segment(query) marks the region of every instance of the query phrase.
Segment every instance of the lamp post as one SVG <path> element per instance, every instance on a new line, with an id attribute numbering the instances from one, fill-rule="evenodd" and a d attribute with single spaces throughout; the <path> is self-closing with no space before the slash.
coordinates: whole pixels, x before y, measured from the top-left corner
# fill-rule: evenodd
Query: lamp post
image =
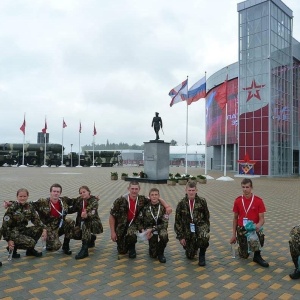
<path id="1" fill-rule="evenodd" d="M 73 144 L 71 144 L 71 167 L 73 167 L 73 163 L 72 150 Z"/>

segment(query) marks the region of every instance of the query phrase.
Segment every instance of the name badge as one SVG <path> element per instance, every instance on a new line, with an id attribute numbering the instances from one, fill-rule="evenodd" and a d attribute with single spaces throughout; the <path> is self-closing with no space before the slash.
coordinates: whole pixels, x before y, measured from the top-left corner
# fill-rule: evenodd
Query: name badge
<path id="1" fill-rule="evenodd" d="M 248 222 L 248 218 L 243 218 L 243 226 L 247 226 L 246 225 Z"/>
<path id="2" fill-rule="evenodd" d="M 158 235 L 158 231 L 153 231 L 153 235 Z"/>
<path id="3" fill-rule="evenodd" d="M 193 233 L 195 233 L 195 224 L 194 223 L 190 223 L 190 231 Z"/>

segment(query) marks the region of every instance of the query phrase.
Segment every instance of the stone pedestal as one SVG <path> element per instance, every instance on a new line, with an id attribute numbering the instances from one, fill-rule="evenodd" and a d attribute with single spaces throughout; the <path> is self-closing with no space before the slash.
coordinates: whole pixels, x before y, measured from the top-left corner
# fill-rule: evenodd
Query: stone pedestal
<path id="1" fill-rule="evenodd" d="M 166 183 L 169 176 L 169 171 L 170 143 L 166 143 L 160 140 L 151 140 L 148 142 L 144 142 L 145 147 L 144 152 L 144 171 L 147 175 L 149 180 L 158 183 Z"/>

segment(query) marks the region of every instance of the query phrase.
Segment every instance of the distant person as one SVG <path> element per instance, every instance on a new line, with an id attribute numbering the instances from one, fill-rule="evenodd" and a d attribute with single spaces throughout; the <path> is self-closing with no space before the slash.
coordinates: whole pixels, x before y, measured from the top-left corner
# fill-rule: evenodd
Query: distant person
<path id="1" fill-rule="evenodd" d="M 176 234 L 176 237 L 185 250 L 186 256 L 188 259 L 192 259 L 196 256 L 199 248 L 199 259 L 198 266 L 206 266 L 206 261 L 205 254 L 209 245 L 210 231 L 210 215 L 205 198 L 197 196 L 197 182 L 193 181 L 189 181 L 186 185 L 185 191 L 186 193 L 185 197 L 179 201 L 176 209 L 174 229 Z"/>
<path id="2" fill-rule="evenodd" d="M 138 226 L 138 230 L 145 233 L 149 244 L 149 253 L 150 257 L 154 258 L 158 258 L 160 263 L 166 263 L 166 259 L 164 255 L 164 251 L 169 240 L 167 230 L 168 226 L 169 216 L 164 208 L 159 201 L 160 196 L 158 188 L 152 188 L 149 192 L 150 203 L 148 203 L 140 213 L 137 220 Z"/>
<path id="3" fill-rule="evenodd" d="M 252 193 L 253 185 L 251 178 L 244 178 L 241 183 L 242 190 L 243 194 L 235 199 L 233 207 L 233 220 L 232 237 L 230 240 L 231 244 L 238 242 L 238 252 L 240 257 L 246 259 L 248 258 L 250 252 L 254 252 L 253 261 L 263 267 L 269 267 L 269 265 L 261 256 L 261 249 L 264 244 L 264 234 L 262 228 L 265 222 L 264 215 L 266 209 L 263 200 L 259 197 Z M 254 231 L 258 239 L 258 247 L 251 239 L 248 243 L 247 237 L 250 233 L 250 231 L 246 229 L 252 220 Z"/>
<path id="4" fill-rule="evenodd" d="M 41 257 L 43 252 L 38 252 L 35 247 L 41 235 L 44 240 L 46 240 L 47 236 L 46 226 L 41 221 L 32 204 L 27 202 L 29 195 L 29 193 L 27 189 L 22 188 L 17 191 L 17 201 L 12 202 L 7 209 L 4 215 L 3 220 L 1 231 L 4 239 L 8 242 L 7 251 L 13 251 L 12 258 L 20 258 L 20 254 L 16 252 L 18 249 L 22 249 L 26 250 L 26 256 L 30 256 Z M 30 221 L 33 225 L 28 226 Z"/>
<path id="5" fill-rule="evenodd" d="M 137 229 L 135 222 L 136 219 L 146 204 L 147 204 L 151 201 L 148 198 L 142 195 L 139 195 L 140 187 L 139 183 L 137 181 L 133 181 L 129 183 L 128 189 L 129 193 L 124 195 L 120 197 L 115 200 L 111 209 L 109 219 L 109 224 L 111 232 L 111 240 L 117 243 L 118 254 L 124 254 L 128 253 L 129 258 L 136 258 L 136 252 L 135 245 L 137 241 L 136 233 Z M 168 214 L 172 212 L 171 208 L 163 199 L 159 198 L 160 203 L 164 206 Z"/>
<path id="6" fill-rule="evenodd" d="M 154 127 L 154 130 L 156 134 L 156 140 L 159 140 L 159 131 L 162 127 L 163 129 L 163 125 L 161 117 L 159 117 L 159 113 L 157 111 L 155 114 L 155 117 L 153 117 L 152 124 L 151 126 Z"/>

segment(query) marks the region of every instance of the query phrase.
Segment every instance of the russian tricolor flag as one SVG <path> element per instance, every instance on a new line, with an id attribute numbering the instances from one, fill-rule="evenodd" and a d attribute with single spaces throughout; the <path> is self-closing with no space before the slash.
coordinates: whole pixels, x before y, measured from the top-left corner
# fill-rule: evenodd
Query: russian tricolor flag
<path id="1" fill-rule="evenodd" d="M 187 102 L 189 106 L 192 102 L 195 102 L 202 98 L 205 98 L 206 96 L 206 77 L 204 76 L 203 78 L 198 81 L 189 89 L 188 94 Z"/>

